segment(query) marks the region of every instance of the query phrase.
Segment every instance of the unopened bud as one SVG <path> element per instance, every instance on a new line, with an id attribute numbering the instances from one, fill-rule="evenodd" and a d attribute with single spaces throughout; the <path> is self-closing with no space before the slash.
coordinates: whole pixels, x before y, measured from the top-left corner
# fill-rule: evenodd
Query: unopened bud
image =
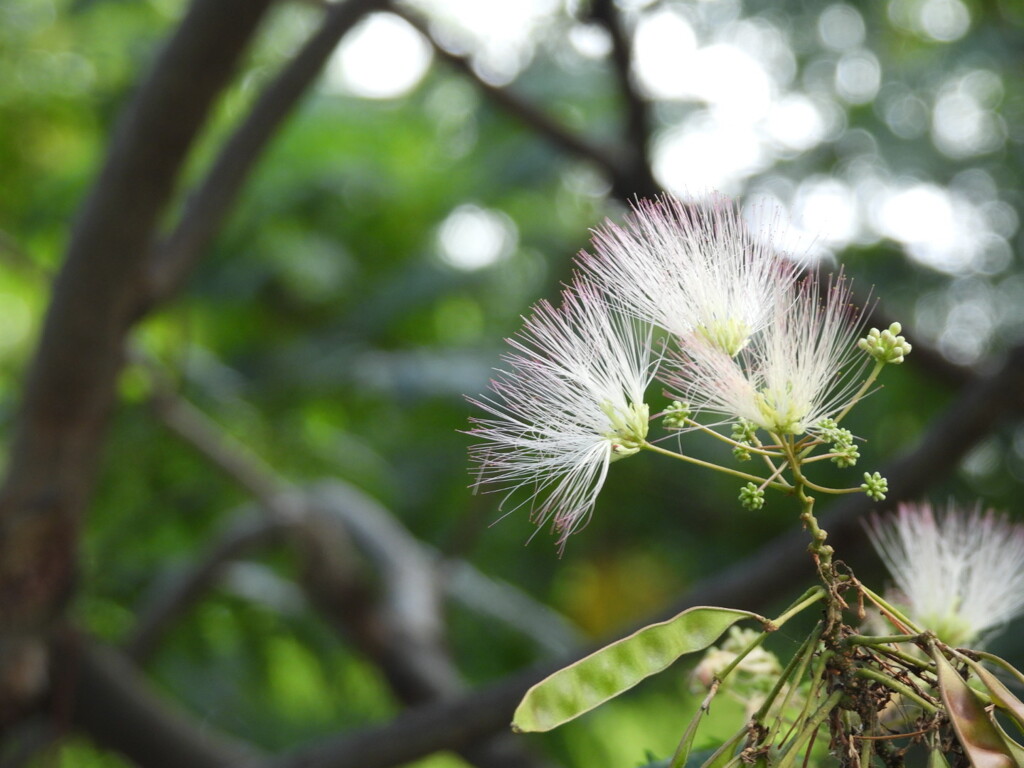
<path id="1" fill-rule="evenodd" d="M 675 429 L 681 429 L 685 427 L 687 421 L 692 414 L 688 404 L 678 400 L 674 400 L 665 410 L 663 414 L 663 422 L 666 428 Z"/>
<path id="2" fill-rule="evenodd" d="M 760 488 L 753 482 L 749 482 L 740 490 L 739 499 L 743 508 L 752 511 L 760 510 L 764 505 L 764 490 Z"/>
<path id="3" fill-rule="evenodd" d="M 858 347 L 880 362 L 888 364 L 900 364 L 913 348 L 900 333 L 902 329 L 901 323 L 893 322 L 886 330 L 880 331 L 875 328 L 870 329 L 867 336 L 858 341 Z"/>
<path id="4" fill-rule="evenodd" d="M 888 486 L 886 478 L 882 477 L 877 471 L 873 473 L 864 473 L 864 482 L 860 487 L 868 497 L 875 501 L 881 501 L 885 499 L 888 491 Z"/>

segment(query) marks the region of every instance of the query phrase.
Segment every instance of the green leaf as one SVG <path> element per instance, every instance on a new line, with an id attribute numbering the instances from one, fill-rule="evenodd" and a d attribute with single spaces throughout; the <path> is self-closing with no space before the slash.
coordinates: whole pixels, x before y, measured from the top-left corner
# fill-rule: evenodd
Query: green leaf
<path id="1" fill-rule="evenodd" d="M 940 749 L 932 749 L 930 753 L 927 765 L 927 768 L 950 768 L 950 764 L 943 753 Z"/>
<path id="2" fill-rule="evenodd" d="M 768 620 L 752 612 L 712 607 L 693 607 L 667 621 L 648 626 L 595 652 L 546 678 L 528 690 L 514 715 L 512 727 L 515 732 L 533 732 L 548 731 L 594 708 L 631 688 L 647 677 L 661 671 L 683 655 L 707 648 L 730 626 L 741 619 L 755 619 L 768 626 Z"/>
<path id="3" fill-rule="evenodd" d="M 1008 747 L 993 724 L 976 694 L 947 660 L 940 650 L 934 648 L 933 657 L 936 662 L 939 687 L 946 710 L 959 740 L 973 768 L 1019 768 L 1020 764 L 1014 758 Z"/>

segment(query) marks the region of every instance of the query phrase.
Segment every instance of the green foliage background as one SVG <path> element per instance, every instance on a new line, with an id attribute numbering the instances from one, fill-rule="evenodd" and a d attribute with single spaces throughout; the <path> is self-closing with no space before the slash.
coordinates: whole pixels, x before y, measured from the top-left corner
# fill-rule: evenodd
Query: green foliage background
<path id="1" fill-rule="evenodd" d="M 401 98 L 377 101 L 318 90 L 310 94 L 263 159 L 228 225 L 178 301 L 142 326 L 135 341 L 173 376 L 186 396 L 282 476 L 297 484 L 332 476 L 351 482 L 385 504 L 418 538 L 552 605 L 594 639 L 614 635 L 795 523 L 793 508 L 777 497 L 756 514 L 738 508 L 735 483 L 649 457 L 617 463 L 591 523 L 559 559 L 546 531 L 534 537 L 524 509 L 502 518 L 495 495 L 472 495 L 466 459 L 468 395 L 480 393 L 532 302 L 555 295 L 590 227 L 623 213 L 594 168 L 566 155 L 493 105 L 464 75 L 435 60 L 421 84 Z M 9 0 L 0 6 L 0 424 L 7 430 L 71 223 L 103 156 L 117 112 L 185 6 L 177 0 Z M 273 750 L 387 718 L 399 710 L 374 667 L 325 626 L 298 596 L 294 554 L 275 550 L 248 562 L 177 625 L 150 666 L 161 689 L 212 725 Z M 144 374 L 127 371 L 100 482 L 83 534 L 80 587 L 72 613 L 81 627 L 116 644 L 130 631 L 139 608 L 165 573 L 187 566 L 248 499 L 150 415 Z M 926 128 L 911 138 L 893 132 L 881 102 L 842 106 L 846 128 L 809 151 L 784 155 L 744 182 L 841 174 L 855 151 L 895 173 L 944 186 L 972 168 L 986 173 L 1009 208 L 1019 214 L 1024 105 L 1021 13 L 1013 0 L 965 3 L 971 28 L 957 41 L 939 42 L 898 23 L 920 0 L 865 5 L 866 44 L 881 61 L 883 88 L 906 88 L 929 105 L 946 77 L 980 69 L 997 74 L 1002 90 L 993 109 L 1007 130 L 998 147 L 956 158 L 937 150 Z M 938 271 L 906 257 L 898 243 L 883 239 L 838 254 L 860 286 L 874 286 L 883 310 L 905 323 L 912 342 L 936 342 L 951 315 L 977 298 L 992 302 L 996 320 L 972 365 L 981 371 L 1020 335 L 1023 318 L 1019 234 L 1013 234 L 1011 259 L 997 270 Z M 679 671 L 537 743 L 568 766 L 633 766 L 672 749 L 689 707 L 684 673 Z M 536 40 L 532 58 L 510 87 L 593 138 L 619 142 L 623 112 L 609 62 L 574 56 L 565 46 L 571 13 L 560 7 Z M 862 462 L 873 467 L 911 445 L 952 393 L 912 362 L 884 375 L 884 387 L 852 416 L 850 427 L 867 439 Z M 222 138 L 317 19 L 315 7 L 281 2 L 221 110 L 188 175 L 197 179 Z M 977 450 L 955 476 L 935 478 L 933 499 L 979 497 L 1018 516 L 1024 433 L 1008 423 Z M 470 682 L 490 681 L 538 657 L 535 646 L 513 631 L 450 606 L 451 647 Z M 462 272 L 439 257 L 438 230 L 449 213 L 464 204 L 500 212 L 516 230 L 515 246 L 498 264 Z M 824 2 L 718 2 L 734 16 L 769 22 L 784 30 L 797 64 L 796 89 L 830 56 L 817 33 Z M 121 763 L 74 740 L 59 749 L 59 765 L 113 766 Z M 677 125 L 697 104 L 661 103 L 654 112 L 658 131 Z M 462 763 L 444 754 L 416 764 L 440 768 Z M 857 552 L 853 565 L 877 573 L 872 557 Z M 775 640 L 783 654 L 799 632 Z M 692 449 L 713 456 L 717 446 Z"/>

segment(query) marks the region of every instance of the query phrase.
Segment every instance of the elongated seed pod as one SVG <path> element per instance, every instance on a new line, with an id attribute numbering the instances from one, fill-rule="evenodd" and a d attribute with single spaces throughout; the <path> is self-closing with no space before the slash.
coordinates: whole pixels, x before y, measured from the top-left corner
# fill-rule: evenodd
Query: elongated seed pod
<path id="1" fill-rule="evenodd" d="M 959 740 L 973 768 L 1021 768 L 989 717 L 977 695 L 946 659 L 941 650 L 936 647 L 933 651 L 940 691 L 945 708 Z"/>
<path id="2" fill-rule="evenodd" d="M 745 611 L 713 607 L 693 607 L 669 620 L 646 627 L 595 652 L 546 678 L 529 689 L 515 712 L 512 727 L 515 732 L 548 731 L 592 709 L 638 684 L 643 679 L 664 669 L 683 655 L 707 648 L 733 624 L 742 619 L 754 619 L 769 627 L 771 622 L 757 614 Z"/>

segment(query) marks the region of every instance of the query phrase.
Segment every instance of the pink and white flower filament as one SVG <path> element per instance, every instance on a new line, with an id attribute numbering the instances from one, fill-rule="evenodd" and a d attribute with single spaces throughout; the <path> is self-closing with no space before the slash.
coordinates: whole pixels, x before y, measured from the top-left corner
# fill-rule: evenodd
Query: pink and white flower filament
<path id="1" fill-rule="evenodd" d="M 1011 523 L 1007 517 L 990 510 L 960 510 L 951 505 L 938 513 L 926 504 L 901 504 L 897 514 L 886 519 L 875 518 L 868 527 L 869 536 L 894 579 L 898 593 L 893 598 L 921 628 L 933 631 L 944 642 L 957 646 L 974 643 L 1024 612 L 1024 525 Z"/>
<path id="2" fill-rule="evenodd" d="M 714 347 L 732 356 L 745 346 L 752 335 L 770 323 L 776 301 L 793 283 L 796 275 L 790 264 L 777 257 L 768 238 L 756 239 L 745 226 L 737 206 L 724 197 L 714 195 L 699 205 L 688 205 L 669 197 L 638 202 L 625 228 L 608 221 L 593 233 L 594 254 L 580 254 L 581 266 L 623 310 L 682 339 L 697 334 Z"/>
<path id="3" fill-rule="evenodd" d="M 778 292 L 772 299 L 771 322 L 751 339 L 750 346 L 734 357 L 698 338 L 691 338 L 681 349 L 664 379 L 697 409 L 721 415 L 729 419 L 742 418 L 777 436 L 802 435 L 821 421 L 842 411 L 856 393 L 867 358 L 859 355 L 856 344 L 860 328 L 857 315 L 850 308 L 850 286 L 840 276 L 822 297 L 816 281 L 809 279 Z"/>
<path id="4" fill-rule="evenodd" d="M 643 396 L 656 371 L 650 332 L 610 308 L 594 288 L 578 280 L 565 295 L 560 309 L 542 300 L 518 337 L 509 340 L 515 352 L 504 358 L 511 368 L 492 382 L 493 395 L 476 403 L 492 417 L 476 419 L 472 434 L 484 441 L 470 449 L 479 463 L 479 479 L 514 491 L 522 487 L 530 487 L 534 519 L 540 526 L 551 520 L 560 535 L 560 544 L 588 519 L 612 461 L 636 453 L 647 436 L 649 411 Z"/>
<path id="5" fill-rule="evenodd" d="M 745 420 L 771 433 L 772 441 L 800 437 L 823 419 L 839 416 L 857 394 L 853 386 L 860 367 L 852 363 L 860 323 L 850 308 L 849 287 L 841 277 L 823 294 L 813 279 L 798 281 L 793 267 L 772 247 L 769 238 L 753 236 L 745 227 L 738 207 L 718 196 L 691 206 L 667 197 L 638 203 L 625 227 L 609 223 L 594 233 L 594 254 L 581 254 L 578 264 L 583 274 L 568 290 L 559 310 L 542 301 L 520 335 L 511 341 L 510 369 L 492 383 L 493 394 L 478 401 L 490 417 L 478 420 L 472 433 L 483 441 L 471 451 L 479 464 L 479 481 L 505 489 L 510 496 L 525 488 L 537 523 L 553 522 L 561 541 L 588 520 L 612 461 L 648 447 L 645 390 L 656 374 L 697 412 L 710 412 L 726 421 Z M 652 328 L 667 332 L 668 345 L 657 354 L 652 348 Z"/>

